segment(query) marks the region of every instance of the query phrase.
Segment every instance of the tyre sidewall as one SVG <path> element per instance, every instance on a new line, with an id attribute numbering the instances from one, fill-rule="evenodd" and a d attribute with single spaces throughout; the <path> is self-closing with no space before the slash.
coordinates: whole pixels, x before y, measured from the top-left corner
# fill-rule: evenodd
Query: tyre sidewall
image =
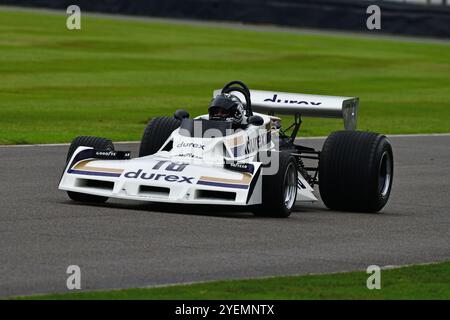
<path id="1" fill-rule="evenodd" d="M 387 138 L 383 136 L 380 140 L 375 151 L 375 155 L 371 158 L 372 162 L 370 166 L 370 179 L 371 183 L 370 188 L 370 193 L 368 197 L 369 201 L 370 211 L 374 212 L 378 212 L 387 202 L 389 198 L 392 188 L 394 170 L 393 161 L 394 161 L 393 156 L 392 148 Z M 390 163 L 391 176 L 387 193 L 383 196 L 381 191 L 380 193 L 379 186 L 380 178 L 379 174 L 379 170 L 384 153 L 387 153 L 391 160 Z"/>

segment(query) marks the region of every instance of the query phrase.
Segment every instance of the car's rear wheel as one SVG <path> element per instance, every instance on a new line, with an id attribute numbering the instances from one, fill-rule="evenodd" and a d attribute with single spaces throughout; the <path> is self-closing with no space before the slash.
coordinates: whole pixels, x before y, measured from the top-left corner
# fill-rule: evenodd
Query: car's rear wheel
<path id="1" fill-rule="evenodd" d="M 319 166 L 319 186 L 322 199 L 327 207 L 334 210 L 343 210 L 359 212 L 378 212 L 384 207 L 388 200 L 391 192 L 393 177 L 393 154 L 391 144 L 385 136 L 370 132 L 348 131 L 339 131 L 331 134 L 326 140 L 320 155 Z"/>
<path id="2" fill-rule="evenodd" d="M 294 156 L 293 156 L 288 152 L 281 151 L 279 154 L 279 167 L 277 173 L 273 175 L 262 175 L 262 203 L 253 207 L 252 210 L 256 216 L 275 217 L 285 218 L 289 216 L 295 205 L 295 201 L 297 196 L 297 190 L 298 172 L 297 163 Z"/>
<path id="3" fill-rule="evenodd" d="M 74 139 L 71 144 L 68 151 L 67 158 L 67 163 L 71 159 L 73 154 L 78 147 L 82 146 L 87 147 L 91 147 L 95 149 L 104 150 L 114 150 L 114 146 L 111 140 L 99 137 L 85 136 L 79 136 Z M 69 198 L 73 200 L 78 202 L 97 203 L 103 203 L 107 201 L 108 197 L 99 196 L 81 193 L 69 191 L 67 191 Z"/>
<path id="4" fill-rule="evenodd" d="M 145 129 L 141 141 L 139 153 L 139 157 L 150 155 L 156 153 L 163 145 L 175 129 L 179 128 L 181 121 L 172 117 L 163 116 L 161 117 L 156 117 L 150 120 Z"/>

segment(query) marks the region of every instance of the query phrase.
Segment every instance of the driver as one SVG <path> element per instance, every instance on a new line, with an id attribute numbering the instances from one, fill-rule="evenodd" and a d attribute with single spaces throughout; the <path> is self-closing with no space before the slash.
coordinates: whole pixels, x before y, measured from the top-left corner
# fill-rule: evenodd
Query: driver
<path id="1" fill-rule="evenodd" d="M 226 93 L 222 93 L 213 98 L 208 108 L 210 120 L 227 121 L 232 121 L 234 130 L 235 129 L 244 127 L 244 122 L 245 112 L 244 107 L 240 99 L 232 94 Z"/>

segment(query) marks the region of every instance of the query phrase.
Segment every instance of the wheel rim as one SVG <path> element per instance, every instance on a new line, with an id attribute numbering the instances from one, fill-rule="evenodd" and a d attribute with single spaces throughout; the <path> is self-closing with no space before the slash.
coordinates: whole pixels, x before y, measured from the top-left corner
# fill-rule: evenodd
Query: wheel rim
<path id="1" fill-rule="evenodd" d="M 287 209 L 291 209 L 294 203 L 296 198 L 297 184 L 296 177 L 295 172 L 296 174 L 296 169 L 293 163 L 289 163 L 287 170 L 285 171 L 284 182 L 284 204 Z"/>
<path id="2" fill-rule="evenodd" d="M 385 197 L 389 192 L 391 184 L 392 176 L 392 159 L 391 155 L 387 152 L 385 151 L 382 156 L 380 163 L 378 172 L 378 176 L 379 180 L 378 189 L 382 197 Z"/>

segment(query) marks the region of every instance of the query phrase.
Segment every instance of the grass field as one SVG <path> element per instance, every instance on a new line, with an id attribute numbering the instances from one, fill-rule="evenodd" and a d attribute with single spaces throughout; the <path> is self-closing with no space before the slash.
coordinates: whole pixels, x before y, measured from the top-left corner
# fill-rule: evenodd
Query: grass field
<path id="1" fill-rule="evenodd" d="M 117 140 L 139 140 L 146 120 L 157 115 L 171 115 L 176 108 L 185 108 L 195 115 L 205 113 L 213 89 L 220 87 L 229 80 L 242 79 L 253 88 L 332 95 L 357 96 L 361 98 L 359 129 L 387 133 L 421 133 L 450 132 L 450 44 L 425 44 L 387 40 L 349 37 L 254 31 L 120 19 L 83 17 L 81 31 L 68 31 L 65 26 L 66 15 L 5 10 L 0 8 L 0 144 L 68 142 L 76 135 L 93 135 L 104 136 Z M 306 118 L 304 122 L 304 135 L 327 135 L 330 131 L 342 128 L 342 121 Z"/>
<path id="2" fill-rule="evenodd" d="M 133 289 L 109 291 L 85 292 L 28 297 L 24 299 L 446 299 L 450 299 L 450 262 L 435 264 L 406 267 L 381 271 L 381 290 L 369 290 L 366 286 L 366 281 L 369 275 L 364 272 L 354 272 L 325 275 L 314 275 L 279 277 L 261 279 L 226 281 L 141 289 Z"/>

